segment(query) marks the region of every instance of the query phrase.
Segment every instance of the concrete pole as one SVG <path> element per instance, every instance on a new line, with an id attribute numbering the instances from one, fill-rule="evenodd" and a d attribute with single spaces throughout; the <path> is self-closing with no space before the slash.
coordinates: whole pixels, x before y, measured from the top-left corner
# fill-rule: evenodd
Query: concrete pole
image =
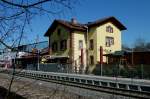
<path id="1" fill-rule="evenodd" d="M 40 67 L 39 66 L 39 53 L 40 51 L 38 49 L 38 66 L 37 70 L 39 71 Z"/>
<path id="2" fill-rule="evenodd" d="M 134 64 L 134 48 L 132 48 L 132 67 Z"/>

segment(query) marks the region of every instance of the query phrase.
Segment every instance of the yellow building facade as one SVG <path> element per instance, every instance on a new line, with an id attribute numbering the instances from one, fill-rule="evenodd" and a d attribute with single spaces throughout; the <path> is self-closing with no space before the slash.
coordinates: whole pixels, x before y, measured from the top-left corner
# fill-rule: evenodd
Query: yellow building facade
<path id="1" fill-rule="evenodd" d="M 86 68 L 87 66 L 91 67 L 88 69 L 92 69 L 97 64 L 99 64 L 100 60 L 100 46 L 102 46 L 104 55 L 105 54 L 112 53 L 116 51 L 120 51 L 121 49 L 121 31 L 126 29 L 127 28 L 114 17 L 109 17 L 85 24 L 81 24 L 79 23 L 74 19 L 70 20 L 72 21 L 56 20 L 54 21 L 48 30 L 45 34 L 49 39 L 49 47 L 51 51 L 49 53 L 52 59 L 56 59 L 55 62 L 59 62 L 70 63 L 72 64 L 73 68 L 78 70 L 82 69 L 83 71 L 87 69 Z M 103 56 L 103 62 L 107 63 L 107 59 Z"/>

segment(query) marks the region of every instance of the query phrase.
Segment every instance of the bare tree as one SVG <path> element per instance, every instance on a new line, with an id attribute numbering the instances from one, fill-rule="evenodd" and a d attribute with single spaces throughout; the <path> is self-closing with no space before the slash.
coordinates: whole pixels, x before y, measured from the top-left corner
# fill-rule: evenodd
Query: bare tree
<path id="1" fill-rule="evenodd" d="M 138 38 L 135 40 L 133 48 L 134 48 L 134 51 L 150 51 L 150 42 L 144 40 L 144 38 L 140 38 L 142 37 Z M 131 49 L 131 48 L 130 47 L 130 49 Z"/>
<path id="2" fill-rule="evenodd" d="M 122 46 L 122 50 L 129 51 L 133 50 L 126 44 L 123 44 Z"/>
<path id="3" fill-rule="evenodd" d="M 26 28 L 31 28 L 30 25 L 32 21 L 34 18 L 45 14 L 50 15 L 55 15 L 64 14 L 66 10 L 71 10 L 78 1 L 76 0 L 1 0 L 0 3 L 0 46 L 1 48 L 5 48 L 12 49 L 14 45 L 15 46 L 19 46 L 20 45 L 23 38 L 26 33 Z M 14 76 L 15 75 L 13 75 L 9 86 L 9 90 L 7 96 L 8 96 L 11 89 L 11 86 L 13 82 Z M 14 70 L 13 74 L 15 73 L 15 63 L 13 66 L 13 70 Z M 16 55 L 17 57 L 17 54 Z"/>
<path id="4" fill-rule="evenodd" d="M 16 44 L 16 41 L 19 42 L 19 39 L 17 38 L 23 37 L 24 34 L 21 34 L 22 30 L 24 33 L 26 28 L 30 28 L 29 25 L 33 19 L 37 16 L 40 16 L 45 14 L 50 15 L 56 15 L 63 14 L 67 9 L 71 10 L 77 1 L 75 0 L 1 0 L 0 3 L 0 12 L 1 10 L 0 17 L 0 43 L 6 47 L 9 48 L 11 48 L 9 47 Z"/>
<path id="5" fill-rule="evenodd" d="M 144 39 L 142 38 L 137 38 L 134 45 L 134 50 L 137 51 L 145 51 L 145 45 L 146 43 Z"/>

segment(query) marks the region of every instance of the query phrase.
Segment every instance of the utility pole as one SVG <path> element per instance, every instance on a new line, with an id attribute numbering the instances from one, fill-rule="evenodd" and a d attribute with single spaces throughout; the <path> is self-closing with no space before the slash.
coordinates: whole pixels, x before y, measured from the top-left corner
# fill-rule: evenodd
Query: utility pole
<path id="1" fill-rule="evenodd" d="M 143 64 L 141 64 L 141 79 L 144 79 L 143 68 Z"/>
<path id="2" fill-rule="evenodd" d="M 38 48 L 39 39 L 39 35 L 37 35 L 35 41 L 36 45 L 35 43 L 35 47 L 37 50 L 37 69 L 39 72 L 40 67 L 39 69 L 39 58 L 40 50 Z"/>
<path id="3" fill-rule="evenodd" d="M 40 50 L 38 48 L 38 62 L 37 66 L 38 64 L 37 68 L 38 72 L 40 70 L 39 63 L 39 58 Z"/>
<path id="4" fill-rule="evenodd" d="M 132 48 L 132 65 L 134 65 L 134 48 Z"/>

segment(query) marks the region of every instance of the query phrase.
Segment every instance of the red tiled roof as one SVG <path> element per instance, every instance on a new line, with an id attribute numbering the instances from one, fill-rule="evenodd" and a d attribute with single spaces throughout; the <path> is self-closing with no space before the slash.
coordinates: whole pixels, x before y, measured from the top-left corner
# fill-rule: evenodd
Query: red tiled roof
<path id="1" fill-rule="evenodd" d="M 82 24 L 78 24 L 80 23 L 73 24 L 72 22 L 61 20 L 57 20 L 58 22 L 72 29 L 83 30 L 83 31 L 87 29 L 84 27 L 86 25 Z"/>

